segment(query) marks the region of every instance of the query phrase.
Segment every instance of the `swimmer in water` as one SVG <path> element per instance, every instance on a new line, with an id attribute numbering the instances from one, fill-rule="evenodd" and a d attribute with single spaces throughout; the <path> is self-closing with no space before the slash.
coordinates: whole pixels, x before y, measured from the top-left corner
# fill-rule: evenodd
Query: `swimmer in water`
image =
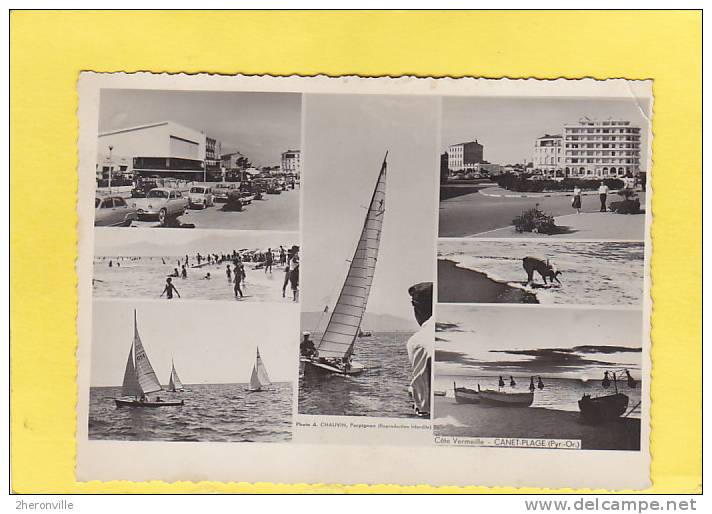
<path id="1" fill-rule="evenodd" d="M 166 284 L 163 291 L 160 296 L 161 298 L 165 293 L 168 300 L 169 298 L 169 300 L 173 298 L 173 292 L 175 292 L 178 297 L 179 298 L 180 298 L 180 294 L 172 283 L 172 279 L 170 277 L 166 279 Z"/>

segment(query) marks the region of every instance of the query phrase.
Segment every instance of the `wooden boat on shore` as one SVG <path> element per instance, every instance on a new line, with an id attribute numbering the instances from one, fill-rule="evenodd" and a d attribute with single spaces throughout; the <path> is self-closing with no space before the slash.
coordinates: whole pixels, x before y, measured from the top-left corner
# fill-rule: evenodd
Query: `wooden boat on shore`
<path id="1" fill-rule="evenodd" d="M 491 390 L 487 389 L 483 390 L 478 388 L 478 396 L 481 403 L 497 406 L 508 407 L 529 407 L 533 402 L 534 396 L 534 392 L 523 392 L 513 393 Z"/>
<path id="2" fill-rule="evenodd" d="M 480 404 L 480 396 L 478 390 L 471 389 L 464 387 L 459 387 L 453 382 L 454 390 L 454 396 L 457 403 L 462 404 Z"/>
<path id="3" fill-rule="evenodd" d="M 162 387 L 152 367 L 139 335 L 137 325 L 136 313 L 134 309 L 134 338 L 129 353 L 122 386 L 122 395 L 126 397 L 114 399 L 117 408 L 125 407 L 148 408 L 171 407 L 184 405 L 184 401 L 165 401 L 158 397 L 153 401 L 149 401 L 147 394 L 161 391 Z"/>
<path id="4" fill-rule="evenodd" d="M 382 226 L 385 211 L 387 152 L 374 188 L 358 242 L 349 266 L 348 271 L 336 303 L 330 314 L 329 321 L 313 356 L 301 356 L 300 363 L 304 369 L 305 376 L 336 375 L 348 376 L 360 374 L 367 369 L 364 365 L 352 360 L 355 342 L 361 332 L 361 325 L 367 305 L 379 251 Z"/>
<path id="5" fill-rule="evenodd" d="M 623 416 L 628 408 L 629 401 L 629 397 L 618 390 L 618 379 L 617 372 L 613 370 L 612 375 L 612 382 L 615 392 L 612 394 L 594 397 L 589 394 L 584 394 L 578 403 L 582 419 L 587 423 L 594 424 L 601 424 L 615 420 Z M 618 372 L 620 374 L 625 373 L 629 388 L 636 388 L 636 382 L 627 369 Z M 605 371 L 601 387 L 606 388 L 610 387 L 609 371 Z"/>

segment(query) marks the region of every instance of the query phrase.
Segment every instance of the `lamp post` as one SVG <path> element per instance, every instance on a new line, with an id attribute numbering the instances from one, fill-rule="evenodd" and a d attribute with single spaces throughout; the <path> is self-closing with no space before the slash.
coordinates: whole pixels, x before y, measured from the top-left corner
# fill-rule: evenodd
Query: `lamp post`
<path id="1" fill-rule="evenodd" d="M 109 152 L 109 166 L 108 183 L 109 195 L 111 192 L 111 185 L 113 166 L 112 155 L 113 147 L 114 146 L 110 145 L 108 146 Z"/>

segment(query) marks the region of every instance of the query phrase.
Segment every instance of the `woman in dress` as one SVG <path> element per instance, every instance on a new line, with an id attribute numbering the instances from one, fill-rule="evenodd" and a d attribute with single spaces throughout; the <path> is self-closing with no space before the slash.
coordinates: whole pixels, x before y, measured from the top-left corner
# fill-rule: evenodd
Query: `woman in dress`
<path id="1" fill-rule="evenodd" d="M 574 188 L 573 193 L 572 207 L 577 210 L 577 214 L 580 214 L 582 205 L 581 196 L 581 190 L 578 186 Z"/>

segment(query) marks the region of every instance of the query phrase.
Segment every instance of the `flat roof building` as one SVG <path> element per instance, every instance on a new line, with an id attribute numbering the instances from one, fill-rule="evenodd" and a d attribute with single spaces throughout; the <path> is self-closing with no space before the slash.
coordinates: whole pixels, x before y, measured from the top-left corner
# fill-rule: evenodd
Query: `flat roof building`
<path id="1" fill-rule="evenodd" d="M 281 154 L 281 172 L 286 173 L 293 173 L 297 175 L 301 174 L 301 150 L 288 150 Z"/>
<path id="2" fill-rule="evenodd" d="M 479 144 L 477 140 L 466 142 L 450 145 L 447 150 L 448 158 L 448 168 L 452 171 L 460 171 L 466 169 L 472 169 L 474 165 L 484 161 L 483 154 L 483 145 Z"/>

